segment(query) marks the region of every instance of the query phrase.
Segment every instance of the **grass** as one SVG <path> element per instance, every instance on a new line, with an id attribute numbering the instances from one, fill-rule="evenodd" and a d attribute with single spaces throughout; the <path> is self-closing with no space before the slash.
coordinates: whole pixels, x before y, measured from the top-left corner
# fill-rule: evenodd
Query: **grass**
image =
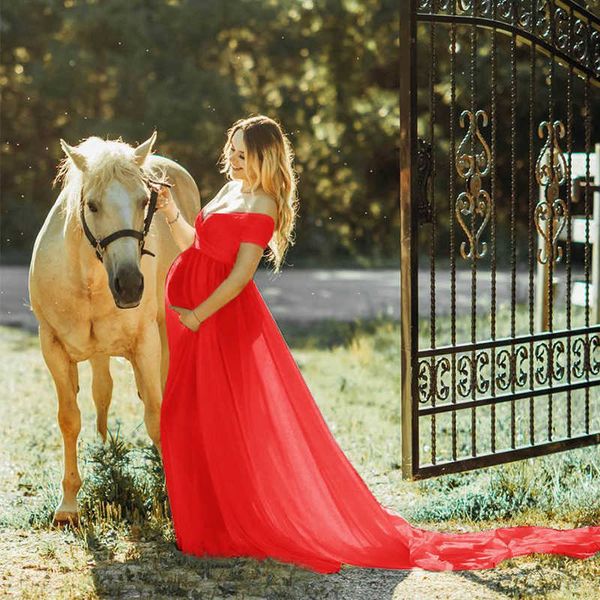
<path id="1" fill-rule="evenodd" d="M 109 418 L 110 441 L 104 446 L 96 435 L 89 364 L 81 363 L 79 405 L 82 412 L 82 431 L 79 442 L 80 466 L 84 483 L 79 495 L 83 522 L 79 528 L 55 529 L 50 522 L 59 498 L 62 473 L 62 442 L 56 418 L 56 401 L 53 383 L 40 354 L 37 338 L 16 329 L 3 328 L 0 344 L 5 359 L 0 367 L 6 390 L 0 403 L 0 431 L 3 441 L 0 465 L 0 545 L 6 570 L 0 574 L 0 594 L 7 585 L 13 597 L 101 598 L 136 592 L 143 597 L 222 597 L 230 594 L 240 598 L 356 598 L 343 590 L 351 583 L 354 590 L 371 589 L 375 577 L 384 577 L 383 572 L 347 568 L 345 577 L 326 577 L 274 561 L 256 561 L 249 559 L 200 559 L 179 554 L 175 549 L 162 468 L 144 429 L 142 406 L 136 391 L 129 363 L 112 358 L 114 393 Z M 593 447 L 415 482 L 404 481 L 401 476 L 399 324 L 380 319 L 366 323 L 329 323 L 309 328 L 286 326 L 281 328 L 335 438 L 380 502 L 406 516 L 413 523 L 453 531 L 525 524 L 565 527 L 600 524 L 600 447 Z M 504 561 L 496 570 L 452 575 L 449 585 L 476 585 L 501 597 L 589 598 L 600 575 L 600 555 L 584 561 L 557 556 L 538 555 Z M 397 589 L 412 581 L 397 574 Z"/>

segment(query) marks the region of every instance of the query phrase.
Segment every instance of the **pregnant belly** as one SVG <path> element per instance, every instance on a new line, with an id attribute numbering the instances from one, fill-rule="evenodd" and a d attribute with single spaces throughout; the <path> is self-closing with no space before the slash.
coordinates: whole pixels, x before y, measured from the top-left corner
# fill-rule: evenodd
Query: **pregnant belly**
<path id="1" fill-rule="evenodd" d="M 213 293 L 213 292 L 226 278 L 231 270 L 231 266 L 215 260 L 192 247 L 180 254 L 169 268 L 165 281 L 165 303 L 190 309 L 196 307 Z"/>
<path id="2" fill-rule="evenodd" d="M 183 251 L 175 260 L 170 267 L 165 280 L 165 299 L 168 304 L 188 308 L 190 308 L 190 286 L 189 269 L 191 265 L 191 256 L 187 251 Z"/>

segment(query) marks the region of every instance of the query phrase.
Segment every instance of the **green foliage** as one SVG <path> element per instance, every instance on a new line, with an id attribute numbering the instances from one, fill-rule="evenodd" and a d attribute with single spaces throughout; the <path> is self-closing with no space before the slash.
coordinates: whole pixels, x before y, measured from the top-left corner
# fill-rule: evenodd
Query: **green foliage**
<path id="1" fill-rule="evenodd" d="M 25 517 L 22 511 L 18 511 L 9 522 L 2 523 L 2 526 L 15 525 L 23 526 L 25 522 L 34 529 L 45 529 L 52 521 L 54 512 L 60 501 L 60 491 L 54 482 L 45 481 L 43 485 L 36 485 L 35 490 L 36 502 L 32 504 L 30 509 Z"/>
<path id="2" fill-rule="evenodd" d="M 397 3 L 390 0 L 359 2 L 295 0 L 232 3 L 155 0 L 140 2 L 73 0 L 28 0 L 3 6 L 2 82 L 5 87 L 1 148 L 5 175 L 4 260 L 9 260 L 28 249 L 57 193 L 49 187 L 62 152 L 58 143 L 59 136 L 74 144 L 89 136 L 120 137 L 133 144 L 143 141 L 158 127 L 157 152 L 181 163 L 195 177 L 205 201 L 223 184 L 216 164 L 228 125 L 238 118 L 260 112 L 280 119 L 295 149 L 300 180 L 301 222 L 296 240 L 308 262 L 318 255 L 321 266 L 335 257 L 348 262 L 397 262 L 398 246 L 394 230 L 397 220 Z M 301 264 L 304 258 L 296 253 L 293 264 Z"/>
<path id="3" fill-rule="evenodd" d="M 528 511 L 538 511 L 544 513 L 548 519 L 564 519 L 575 522 L 578 526 L 597 525 L 600 515 L 600 485 L 599 448 L 591 448 L 499 465 L 476 472 L 446 475 L 417 483 L 420 493 L 426 495 L 426 502 L 417 506 L 411 516 L 418 521 L 443 521 L 460 520 L 481 521 L 525 518 Z"/>
<path id="4" fill-rule="evenodd" d="M 113 515 L 117 521 L 125 520 L 129 523 L 142 523 L 150 520 L 158 511 L 163 516 L 170 514 L 166 509 L 168 504 L 162 466 L 158 453 L 154 447 L 137 449 L 120 436 L 120 426 L 114 435 L 110 430 L 106 446 L 101 441 L 91 445 L 86 449 L 85 460 L 87 474 L 79 498 L 83 517 L 93 522 Z"/>
<path id="5" fill-rule="evenodd" d="M 186 0 L 105 0 L 25 0 L 4 3 L 0 79 L 4 89 L 0 151 L 4 167 L 3 260 L 25 260 L 34 238 L 57 193 L 49 187 L 62 154 L 58 141 L 61 136 L 73 145 L 91 135 L 123 139 L 132 144 L 144 141 L 156 127 L 159 133 L 156 151 L 186 166 L 198 184 L 207 201 L 224 182 L 216 167 L 227 127 L 238 118 L 261 112 L 280 119 L 295 149 L 300 183 L 301 215 L 292 265 L 337 264 L 372 266 L 396 266 L 399 252 L 398 150 L 399 94 L 398 35 L 399 3 L 395 0 L 268 0 L 224 3 Z M 496 188 L 499 257 L 507 247 L 510 192 L 510 123 L 508 37 L 499 34 Z M 448 27 L 437 29 L 436 50 L 439 79 L 435 84 L 437 174 L 434 184 L 440 216 L 447 213 L 449 126 L 449 80 Z M 530 73 L 526 46 L 518 43 L 516 127 L 516 212 L 521 224 L 527 209 L 529 133 L 527 93 Z M 457 125 L 460 111 L 469 106 L 468 29 L 460 28 L 458 38 L 462 50 L 457 54 L 456 128 L 457 144 L 465 132 Z M 480 35 L 476 68 L 477 105 L 490 113 L 490 39 Z M 547 60 L 539 58 L 535 126 L 547 116 Z M 554 113 L 564 119 L 566 113 L 565 70 L 557 67 L 554 84 Z M 419 93 L 418 135 L 430 138 L 429 94 Z M 582 148 L 581 107 L 582 87 L 575 89 L 574 148 Z M 422 24 L 417 35 L 421 60 L 429 61 L 429 28 Z M 426 61 L 417 67 L 419 89 L 427 91 L 431 69 Z M 438 230 L 439 247 L 447 247 L 447 226 L 442 222 Z M 594 123 L 592 143 L 598 140 L 600 124 Z M 534 131 L 535 153 L 542 144 Z M 483 133 L 490 143 L 490 124 Z M 423 227 L 424 240 L 431 234 Z"/>
<path id="6" fill-rule="evenodd" d="M 377 350 L 388 359 L 398 360 L 399 349 L 396 331 L 397 321 L 381 312 L 372 318 L 357 317 L 350 321 L 321 320 L 313 323 L 301 322 L 293 320 L 278 319 L 279 326 L 284 333 L 288 345 L 298 348 L 309 349 L 333 349 L 339 346 L 350 348 L 356 339 L 363 336 L 372 336 Z"/>

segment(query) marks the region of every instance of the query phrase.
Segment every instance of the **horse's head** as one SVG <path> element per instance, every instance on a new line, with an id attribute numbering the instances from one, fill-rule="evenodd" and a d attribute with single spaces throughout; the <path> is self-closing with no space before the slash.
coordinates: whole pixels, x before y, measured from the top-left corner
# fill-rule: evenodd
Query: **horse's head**
<path id="1" fill-rule="evenodd" d="M 110 289 L 116 304 L 119 308 L 132 308 L 139 305 L 144 287 L 144 281 L 140 266 L 141 257 L 139 236 L 135 237 L 135 232 L 142 233 L 151 191 L 147 178 L 157 176 L 145 166 L 156 138 L 156 131 L 150 138 L 135 148 L 119 140 L 103 140 L 97 137 L 89 137 L 74 148 L 61 139 L 60 143 L 66 155 L 61 164 L 55 181 L 63 178 L 63 188 L 68 188 L 66 210 L 85 232 L 89 239 L 104 240 L 103 247 L 86 244 L 86 252 L 97 253 L 107 272 Z M 109 238 L 116 233 L 120 235 Z"/>

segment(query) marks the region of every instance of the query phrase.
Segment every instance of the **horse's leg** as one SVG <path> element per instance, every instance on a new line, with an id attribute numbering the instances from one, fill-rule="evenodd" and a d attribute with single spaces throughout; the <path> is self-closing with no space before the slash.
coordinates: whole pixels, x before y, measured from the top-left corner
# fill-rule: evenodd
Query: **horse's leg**
<path id="1" fill-rule="evenodd" d="M 160 434 L 160 413 L 162 396 L 161 391 L 161 372 L 157 367 L 160 363 L 161 357 L 161 344 L 158 326 L 155 320 L 145 325 L 140 334 L 134 351 L 131 358 L 132 363 L 136 377 L 136 381 L 144 406 L 144 419 L 147 431 L 162 458 Z"/>
<path id="2" fill-rule="evenodd" d="M 105 444 L 107 437 L 107 424 L 108 412 L 112 397 L 113 387 L 113 380 L 110 371 L 110 356 L 102 354 L 97 354 L 89 359 L 92 369 L 92 393 L 94 402 L 96 407 L 97 423 L 97 430 Z"/>
<path id="3" fill-rule="evenodd" d="M 64 459 L 64 473 L 62 482 L 63 496 L 60 504 L 54 512 L 54 525 L 70 521 L 77 525 L 79 517 L 77 499 L 77 494 L 82 484 L 77 461 L 77 441 L 81 427 L 81 417 L 79 408 L 77 404 L 78 380 L 77 364 L 71 360 L 62 344 L 47 325 L 40 323 L 39 334 L 42 353 L 47 366 L 53 378 L 58 398 L 58 421 L 63 437 Z"/>
<path id="4" fill-rule="evenodd" d="M 132 362 L 132 367 L 134 374 L 136 384 L 137 394 L 141 401 L 143 401 L 143 399 L 140 390 L 142 389 L 143 381 L 142 376 L 140 372 L 135 363 Z"/>

